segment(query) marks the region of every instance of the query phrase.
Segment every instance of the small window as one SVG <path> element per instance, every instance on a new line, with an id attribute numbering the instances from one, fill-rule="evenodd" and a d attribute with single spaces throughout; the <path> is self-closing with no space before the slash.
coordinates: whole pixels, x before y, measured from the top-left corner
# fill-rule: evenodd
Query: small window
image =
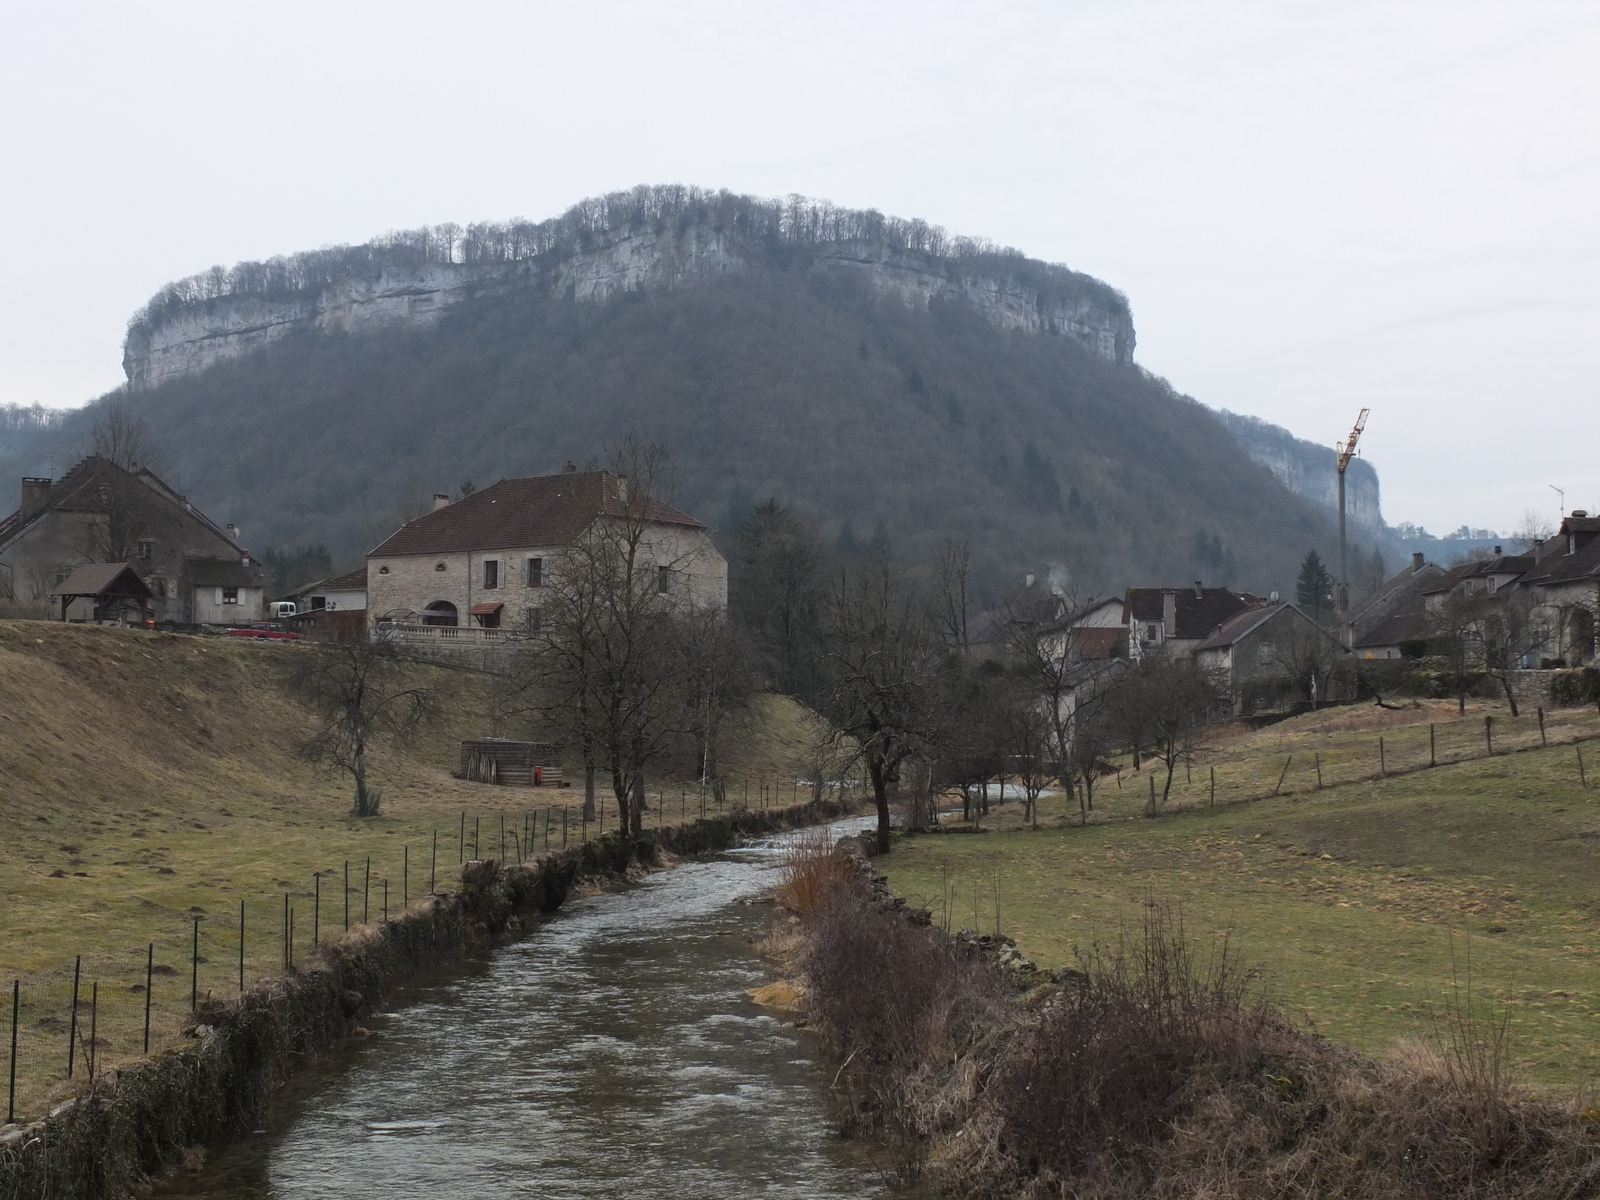
<path id="1" fill-rule="evenodd" d="M 1147 625 L 1145 637 L 1147 641 L 1153 642 L 1157 640 L 1158 634 L 1158 625 L 1152 623 Z"/>
<path id="2" fill-rule="evenodd" d="M 666 595 L 672 591 L 672 568 L 667 566 L 658 566 L 657 587 L 658 594 Z"/>
<path id="3" fill-rule="evenodd" d="M 137 542 L 137 556 L 139 561 L 148 563 L 152 558 L 153 554 L 154 544 L 153 539 L 143 538 Z"/>
<path id="4" fill-rule="evenodd" d="M 538 608 L 529 608 L 524 611 L 523 621 L 526 632 L 532 634 L 538 634 L 542 628 L 542 610 Z"/>
<path id="5" fill-rule="evenodd" d="M 536 557 L 531 557 L 526 560 L 525 576 L 524 581 L 526 586 L 530 588 L 537 588 L 542 586 L 542 571 L 543 559 Z"/>
<path id="6" fill-rule="evenodd" d="M 495 560 L 488 560 L 483 563 L 483 588 L 488 589 L 494 589 L 499 587 L 499 562 Z"/>
<path id="7" fill-rule="evenodd" d="M 235 605 L 239 603 L 239 587 L 224 587 L 221 589 L 222 595 L 222 603 L 226 605 L 231 604 Z"/>
<path id="8" fill-rule="evenodd" d="M 312 596 L 310 602 L 311 610 L 321 610 L 326 608 L 327 604 L 326 597 L 322 596 Z"/>
<path id="9" fill-rule="evenodd" d="M 1260 642 L 1257 646 L 1257 662 L 1261 665 L 1269 665 L 1275 662 L 1275 644 L 1270 642 Z"/>

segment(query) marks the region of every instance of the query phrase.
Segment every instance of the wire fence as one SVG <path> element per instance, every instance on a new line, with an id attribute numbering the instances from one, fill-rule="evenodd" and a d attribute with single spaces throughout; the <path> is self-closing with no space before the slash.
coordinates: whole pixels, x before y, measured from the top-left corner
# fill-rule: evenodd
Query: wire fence
<path id="1" fill-rule="evenodd" d="M 438 826 L 424 839 L 355 858 L 333 858 L 296 880 L 276 879 L 276 890 L 253 889 L 217 907 L 210 891 L 181 915 L 166 910 L 148 925 L 148 941 L 108 950 L 86 932 L 84 951 L 52 968 L 15 976 L 4 994 L 8 1036 L 5 1121 L 31 1119 L 101 1073 L 176 1042 L 208 1002 L 236 996 L 258 981 L 303 968 L 313 951 L 362 925 L 389 921 L 423 898 L 453 886 L 465 862 L 483 859 L 520 863 L 592 840 L 618 828 L 617 814 L 598 796 L 592 822 L 574 802 L 483 814 L 460 813 L 453 826 Z M 736 781 L 657 791 L 647 795 L 642 824 L 646 830 L 681 825 L 741 810 L 783 809 L 817 797 L 846 799 L 847 782 L 753 777 Z"/>

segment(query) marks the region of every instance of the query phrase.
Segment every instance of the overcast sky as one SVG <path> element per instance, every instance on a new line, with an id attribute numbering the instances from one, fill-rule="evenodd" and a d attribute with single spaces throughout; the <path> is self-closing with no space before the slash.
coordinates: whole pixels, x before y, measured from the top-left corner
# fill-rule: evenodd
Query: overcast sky
<path id="1" fill-rule="evenodd" d="M 1570 507 L 1600 505 L 1600 3 L 1585 2 L 1105 3 L 843 3 L 281 4 L 5 4 L 0 53 L 0 207 L 11 248 L 0 316 L 0 402 L 76 405 L 118 384 L 125 320 L 161 283 L 217 264 L 351 241 L 422 223 L 553 216 L 581 197 L 642 182 L 681 182 L 768 195 L 798 193 L 925 219 L 1097 275 L 1131 297 L 1142 364 L 1206 403 L 1262 416 L 1321 443 L 1341 439 L 1361 406 L 1374 409 L 1363 448 L 1382 476 L 1389 520 L 1510 529 L 1530 507 L 1554 518 L 1560 485 Z"/>

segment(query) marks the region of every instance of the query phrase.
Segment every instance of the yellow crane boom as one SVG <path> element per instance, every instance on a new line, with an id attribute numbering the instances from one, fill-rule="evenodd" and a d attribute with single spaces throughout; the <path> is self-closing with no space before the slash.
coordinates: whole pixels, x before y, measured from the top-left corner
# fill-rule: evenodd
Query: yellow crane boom
<path id="1" fill-rule="evenodd" d="M 1337 469 L 1341 474 L 1345 471 L 1354 455 L 1358 441 L 1364 429 L 1370 410 L 1364 407 L 1360 412 L 1347 442 L 1336 443 Z"/>

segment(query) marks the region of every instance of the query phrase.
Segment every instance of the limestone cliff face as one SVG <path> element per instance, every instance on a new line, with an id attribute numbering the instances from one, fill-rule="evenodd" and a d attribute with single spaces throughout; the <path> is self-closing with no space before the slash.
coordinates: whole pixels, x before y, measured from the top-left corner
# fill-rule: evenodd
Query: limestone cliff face
<path id="1" fill-rule="evenodd" d="M 381 252 L 353 264 L 358 247 L 334 269 L 291 287 L 255 288 L 231 282 L 280 264 L 251 264 L 174 285 L 132 321 L 125 344 L 124 369 L 133 387 L 143 389 L 193 373 L 295 333 L 351 333 L 405 325 L 426 326 L 466 299 L 516 293 L 571 297 L 579 303 L 600 303 L 619 293 L 687 287 L 720 276 L 767 268 L 768 245 L 737 226 L 699 220 L 637 221 L 507 261 L 384 261 Z M 964 299 L 1001 327 L 1074 337 L 1107 361 L 1131 362 L 1136 337 L 1126 302 L 1114 290 L 1069 270 L 1004 254 L 943 255 L 894 244 L 891 239 L 814 237 L 800 248 L 805 269 L 861 279 L 874 291 L 923 306 L 937 298 Z"/>
<path id="2" fill-rule="evenodd" d="M 1295 437 L 1290 431 L 1256 418 L 1222 410 L 1216 414 L 1252 459 L 1266 466 L 1292 492 L 1337 512 L 1337 471 L 1333 449 Z M 1352 460 L 1346 475 L 1346 512 L 1353 527 L 1384 532 L 1378 473 L 1370 464 L 1360 458 Z"/>

